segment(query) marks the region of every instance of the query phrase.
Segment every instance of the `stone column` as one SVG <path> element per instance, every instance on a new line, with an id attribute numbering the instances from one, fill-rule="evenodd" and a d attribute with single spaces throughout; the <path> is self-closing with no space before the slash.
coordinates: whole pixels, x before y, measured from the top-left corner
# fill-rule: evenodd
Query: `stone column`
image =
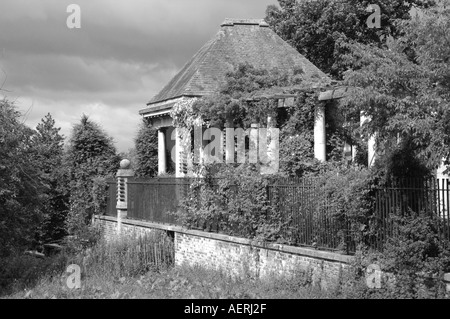
<path id="1" fill-rule="evenodd" d="M 376 136 L 377 135 L 373 134 L 368 137 L 368 167 L 370 167 L 374 165 L 376 157 Z M 366 122 L 370 122 L 371 118 L 367 116 L 361 111 L 360 116 L 360 125 L 363 126 Z"/>
<path id="2" fill-rule="evenodd" d="M 233 120 L 229 117 L 227 117 L 225 132 L 225 153 L 226 163 L 229 164 L 234 164 L 235 150 L 234 133 Z"/>
<path id="3" fill-rule="evenodd" d="M 267 163 L 262 163 L 261 170 L 261 174 L 276 174 L 279 169 L 279 129 L 275 127 L 275 122 L 272 117 L 269 116 L 267 119 L 267 132 L 266 136 L 259 134 L 259 140 L 260 153 L 262 148 L 264 148 L 263 152 L 267 152 Z M 267 141 L 263 141 L 264 137 Z"/>
<path id="4" fill-rule="evenodd" d="M 326 140 L 325 117 L 325 105 L 316 105 L 315 110 L 314 136 L 314 152 L 315 158 L 322 162 L 326 162 Z"/>
<path id="5" fill-rule="evenodd" d="M 127 181 L 128 183 L 128 178 L 134 176 L 134 171 L 130 167 L 130 160 L 125 159 L 120 162 L 120 168 L 117 173 L 116 178 L 117 176 L 117 203 L 116 207 L 117 211 L 117 232 L 119 233 L 121 232 L 122 220 L 127 218 L 127 211 L 128 195 L 127 197 L 128 190 Z"/>
<path id="6" fill-rule="evenodd" d="M 183 170 L 182 164 L 186 162 L 182 159 L 187 159 L 187 150 L 190 150 L 190 147 L 186 147 L 188 149 L 184 149 L 185 145 L 182 143 L 190 143 L 190 136 L 185 136 L 189 131 L 181 128 L 174 128 L 172 135 L 172 140 L 175 139 L 175 154 L 173 155 L 175 164 L 175 177 L 185 177 Z"/>
<path id="7" fill-rule="evenodd" d="M 165 133 L 161 127 L 158 131 L 158 175 L 165 174 L 166 172 L 166 140 Z"/>
<path id="8" fill-rule="evenodd" d="M 259 124 L 253 123 L 255 124 L 251 124 L 251 127 L 249 133 L 249 163 L 258 163 L 258 136 Z"/>

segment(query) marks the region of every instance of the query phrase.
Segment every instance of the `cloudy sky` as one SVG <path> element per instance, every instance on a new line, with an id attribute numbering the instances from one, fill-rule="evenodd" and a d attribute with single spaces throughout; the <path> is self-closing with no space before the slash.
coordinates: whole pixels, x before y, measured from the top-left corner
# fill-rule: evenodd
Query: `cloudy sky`
<path id="1" fill-rule="evenodd" d="M 70 136 L 72 125 L 78 122 L 84 112 L 101 125 L 108 134 L 114 138 L 118 151 L 126 151 L 133 146 L 133 141 L 140 118 L 138 113 L 146 104 L 195 53 L 206 42 L 217 32 L 222 21 L 226 18 L 263 18 L 268 4 L 277 4 L 276 0 L 132 0 L 125 1 L 109 0 L 39 0 L 2 0 L 0 15 L 0 84 L 6 79 L 4 86 L 8 99 L 15 100 L 18 107 L 24 114 L 24 122 L 34 128 L 43 116 L 50 112 L 66 137 Z M 66 23 L 69 15 L 66 8 L 71 4 L 78 4 L 81 9 L 81 29 L 69 29 Z"/>

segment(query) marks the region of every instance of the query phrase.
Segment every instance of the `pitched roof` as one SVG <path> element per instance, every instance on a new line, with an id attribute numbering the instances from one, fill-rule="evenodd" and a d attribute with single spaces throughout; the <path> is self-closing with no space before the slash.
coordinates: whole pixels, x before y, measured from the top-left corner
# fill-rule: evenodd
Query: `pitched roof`
<path id="1" fill-rule="evenodd" d="M 302 68 L 304 79 L 309 82 L 320 82 L 330 83 L 331 79 L 291 46 L 270 29 L 264 20 L 256 19 L 227 19 L 222 23 L 220 31 L 198 51 L 193 57 L 169 82 L 157 95 L 153 97 L 147 105 L 151 108 L 153 104 L 183 96 L 204 96 L 216 92 L 225 80 L 225 74 L 241 63 L 247 62 L 255 67 L 268 69 L 277 68 L 282 71 L 291 71 L 296 68 Z"/>

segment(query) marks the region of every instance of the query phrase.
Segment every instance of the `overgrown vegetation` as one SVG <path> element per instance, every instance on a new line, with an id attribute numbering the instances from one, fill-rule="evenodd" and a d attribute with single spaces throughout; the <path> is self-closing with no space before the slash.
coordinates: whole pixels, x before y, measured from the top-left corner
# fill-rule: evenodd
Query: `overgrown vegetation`
<path id="1" fill-rule="evenodd" d="M 16 109 L 15 104 L 5 99 L 0 102 L 0 256 L 7 256 L 39 245 L 46 241 L 60 239 L 66 234 L 64 222 L 68 207 L 68 199 L 65 172 L 63 168 L 63 139 L 50 114 L 46 115 L 34 130 L 24 125 L 20 120 L 21 114 Z"/>
<path id="2" fill-rule="evenodd" d="M 68 265 L 74 264 L 81 267 L 83 282 L 101 279 L 113 282 L 123 282 L 125 278 L 135 278 L 150 272 L 161 272 L 174 264 L 174 249 L 172 239 L 163 232 L 154 231 L 150 234 L 146 233 L 139 236 L 135 233 L 125 234 L 108 242 L 103 238 L 98 238 L 88 247 L 81 250 L 68 247 L 61 252 L 53 256 L 41 259 L 25 255 L 4 259 L 0 263 L 0 295 L 4 295 L 32 289 L 37 285 L 51 281 L 59 286 L 60 291 L 70 294 L 64 278 L 68 278 L 65 274 Z"/>
<path id="3" fill-rule="evenodd" d="M 135 139 L 136 161 L 135 172 L 136 176 L 141 176 L 152 177 L 157 175 L 158 171 L 158 141 L 157 130 L 150 124 L 145 120 L 143 120 L 139 127 L 137 135 Z"/>
<path id="4" fill-rule="evenodd" d="M 442 224 L 438 223 L 438 218 L 412 213 L 402 217 L 396 217 L 393 224 L 396 234 L 388 239 L 382 252 L 371 250 L 366 246 L 360 246 L 355 260 L 352 265 L 352 269 L 341 288 L 341 293 L 351 298 L 363 299 L 374 298 L 424 299 L 449 298 L 443 278 L 443 274 L 450 271 L 450 263 L 449 240 L 443 240 L 439 233 L 442 229 Z M 367 277 L 367 266 L 377 264 L 381 270 L 378 288 L 368 288 L 368 280 L 374 283 L 378 280 L 373 277 Z"/>
<path id="5" fill-rule="evenodd" d="M 347 52 L 345 44 L 351 42 L 370 44 L 380 47 L 384 45 L 390 37 L 398 37 L 404 31 L 396 25 L 397 20 L 406 20 L 410 19 L 409 11 L 413 8 L 427 8 L 435 2 L 428 0 L 384 0 L 368 1 L 346 0 L 301 1 L 293 0 L 279 0 L 279 7 L 271 4 L 266 11 L 266 20 L 274 31 L 282 38 L 294 47 L 321 70 L 337 79 L 341 79 L 343 74 L 347 69 L 347 65 L 342 60 L 342 55 Z M 380 7 L 381 23 L 379 28 L 368 28 L 366 22 L 371 13 L 367 11 L 369 4 L 375 4 Z"/>
<path id="6" fill-rule="evenodd" d="M 217 172 L 206 172 L 204 178 L 196 179 L 181 205 L 181 209 L 175 214 L 178 219 L 185 227 L 205 229 L 211 231 L 219 231 L 227 234 L 265 241 L 287 242 L 292 239 L 285 237 L 289 232 L 291 226 L 289 216 L 283 216 L 281 211 L 270 201 L 267 190 L 269 183 L 268 179 L 260 175 L 258 166 L 243 166 L 239 168 L 230 167 L 210 166 L 208 170 L 218 169 Z"/>
<path id="7" fill-rule="evenodd" d="M 437 1 L 439 5 L 423 11 L 421 15 L 398 24 L 401 36 L 390 41 L 385 47 L 380 47 L 358 43 L 347 44 L 350 53 L 343 57 L 348 68 L 344 76 L 344 84 L 354 88 L 341 102 L 350 110 L 363 112 L 372 119 L 364 128 L 364 134 L 374 134 L 377 138 L 377 151 L 382 154 L 385 143 L 392 144 L 392 140 L 408 141 L 410 154 L 425 164 L 428 169 L 436 169 L 444 160 L 448 165 L 449 149 L 450 86 L 449 42 L 447 32 L 450 22 L 449 0 Z M 405 146 L 399 143 L 399 148 Z"/>
<path id="8" fill-rule="evenodd" d="M 71 235 L 70 240 L 83 241 L 92 236 L 91 232 L 88 227 L 94 214 L 98 214 L 104 210 L 106 206 L 105 202 L 107 186 L 106 179 L 109 177 L 113 177 L 119 167 L 119 159 L 116 154 L 116 150 L 112 140 L 101 128 L 98 124 L 92 121 L 84 114 L 79 124 L 74 126 L 72 135 L 70 139 L 65 162 L 68 171 L 70 183 L 70 209 L 66 221 L 67 232 Z M 82 242 L 77 242 L 72 244 L 79 247 Z"/>
<path id="9" fill-rule="evenodd" d="M 145 274 L 150 271 L 159 271 L 173 265 L 174 261 L 174 250 L 173 241 L 165 232 L 155 230 L 151 233 L 146 233 L 142 234 L 132 233 L 124 234 L 109 241 L 102 239 L 93 247 L 85 251 L 86 256 L 83 263 L 87 276 L 94 275 L 106 274 L 117 279 L 124 277 L 133 277 Z"/>

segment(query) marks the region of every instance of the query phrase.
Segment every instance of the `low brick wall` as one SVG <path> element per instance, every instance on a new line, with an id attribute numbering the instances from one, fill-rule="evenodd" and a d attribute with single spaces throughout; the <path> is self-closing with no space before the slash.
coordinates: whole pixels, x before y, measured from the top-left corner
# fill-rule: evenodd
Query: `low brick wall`
<path id="1" fill-rule="evenodd" d="M 265 278 L 279 275 L 286 276 L 292 275 L 299 271 L 311 274 L 313 283 L 320 285 L 324 290 L 338 283 L 343 271 L 347 270 L 353 257 L 330 252 L 326 252 L 312 249 L 282 245 L 256 243 L 247 239 L 207 232 L 185 229 L 181 227 L 124 219 L 120 226 L 120 233 L 129 232 L 150 232 L 154 230 L 164 230 L 173 233 L 175 242 L 175 265 L 200 265 L 207 268 L 220 269 L 232 275 L 239 276 L 250 276 L 256 278 Z M 110 239 L 118 235 L 118 222 L 116 217 L 101 216 L 96 218 L 96 222 L 102 226 L 105 236 Z"/>
<path id="2" fill-rule="evenodd" d="M 194 231 L 180 233 L 175 233 L 175 259 L 177 266 L 185 263 L 191 265 L 201 265 L 205 267 L 223 270 L 230 274 L 238 276 L 249 276 L 262 279 L 279 275 L 290 276 L 298 272 L 309 273 L 312 277 L 313 284 L 319 284 L 324 290 L 337 284 L 343 272 L 347 269 L 352 257 L 332 253 L 297 247 L 270 244 L 266 245 L 258 244 L 246 239 L 211 233 Z"/>
<path id="3" fill-rule="evenodd" d="M 104 237 L 108 240 L 112 239 L 116 237 L 120 234 L 133 233 L 133 232 L 139 234 L 146 233 L 150 233 L 157 230 L 161 228 L 155 227 L 150 226 L 152 225 L 146 225 L 146 223 L 130 223 L 132 221 L 122 222 L 120 226 L 120 232 L 118 226 L 118 221 L 116 217 L 104 216 L 99 216 L 101 217 L 96 217 L 95 222 L 100 225 L 103 230 Z"/>

